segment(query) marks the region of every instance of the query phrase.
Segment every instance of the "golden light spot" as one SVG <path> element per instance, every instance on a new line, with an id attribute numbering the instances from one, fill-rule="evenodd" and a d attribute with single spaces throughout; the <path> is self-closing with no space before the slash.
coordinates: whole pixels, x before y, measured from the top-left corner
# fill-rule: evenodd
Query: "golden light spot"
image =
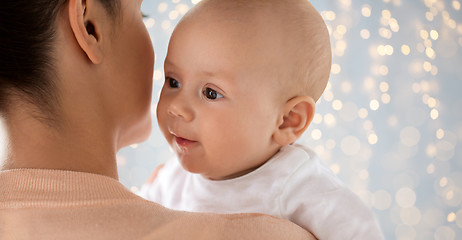
<path id="1" fill-rule="evenodd" d="M 383 76 L 386 76 L 388 74 L 388 70 L 389 71 L 387 66 L 386 65 L 383 65 L 379 66 L 379 74 Z"/>
<path id="2" fill-rule="evenodd" d="M 313 118 L 313 123 L 318 124 L 320 124 L 322 122 L 323 118 L 321 114 L 317 113 L 316 113 Z"/>
<path id="3" fill-rule="evenodd" d="M 334 97 L 333 93 L 331 92 L 333 91 L 325 91 L 323 95 L 323 99 L 327 101 L 328 102 L 332 101 Z"/>
<path id="4" fill-rule="evenodd" d="M 390 45 L 385 45 L 385 51 L 387 55 L 391 56 L 393 54 L 394 50 L 392 46 Z"/>
<path id="5" fill-rule="evenodd" d="M 186 4 L 179 4 L 174 8 L 182 15 L 183 15 L 189 10 L 189 6 Z"/>
<path id="6" fill-rule="evenodd" d="M 130 189 L 132 193 L 135 193 L 139 191 L 139 190 L 136 186 L 132 186 Z"/>
<path id="7" fill-rule="evenodd" d="M 134 149 L 138 148 L 138 144 L 134 144 L 130 145 L 130 147 Z"/>
<path id="8" fill-rule="evenodd" d="M 374 111 L 378 110 L 380 106 L 380 104 L 377 100 L 373 99 L 375 100 L 371 100 L 369 106 L 370 104 L 370 109 Z"/>
<path id="9" fill-rule="evenodd" d="M 387 92 L 389 89 L 389 84 L 386 82 L 381 82 L 379 85 L 380 90 L 383 92 Z"/>
<path id="10" fill-rule="evenodd" d="M 158 69 L 154 71 L 154 77 L 153 77 L 155 81 L 158 81 L 162 79 L 162 76 L 163 74 L 161 70 Z"/>
<path id="11" fill-rule="evenodd" d="M 426 155 L 431 158 L 436 156 L 437 152 L 437 149 L 435 145 L 431 144 L 427 146 L 426 149 Z"/>
<path id="12" fill-rule="evenodd" d="M 377 50 L 378 54 L 382 56 L 387 55 L 392 55 L 394 51 L 392 46 L 390 45 L 379 45 L 377 48 Z"/>
<path id="13" fill-rule="evenodd" d="M 428 58 L 429 57 L 430 59 L 434 59 L 436 56 L 435 52 L 431 47 L 427 47 L 429 48 L 426 48 L 425 52 Z"/>
<path id="14" fill-rule="evenodd" d="M 326 126 L 331 127 L 335 126 L 336 122 L 336 117 L 335 119 L 334 115 L 329 113 L 324 116 L 324 124 L 325 122 Z"/>
<path id="15" fill-rule="evenodd" d="M 176 3 L 175 4 L 180 2 L 180 0 L 172 0 L 172 3 Z"/>
<path id="16" fill-rule="evenodd" d="M 435 30 L 431 30 L 430 33 L 430 35 L 433 40 L 437 40 L 439 37 L 439 33 Z"/>
<path id="17" fill-rule="evenodd" d="M 162 29 L 166 30 L 170 28 L 172 25 L 170 21 L 166 20 L 164 20 L 161 24 Z"/>
<path id="18" fill-rule="evenodd" d="M 174 20 L 178 18 L 179 16 L 179 12 L 175 10 L 171 11 L 170 10 L 169 17 L 170 20 Z"/>
<path id="19" fill-rule="evenodd" d="M 385 46 L 384 45 L 380 45 L 377 47 L 377 51 L 380 56 L 384 56 L 386 54 L 385 50 Z"/>
<path id="20" fill-rule="evenodd" d="M 404 44 L 404 45 L 401 46 L 401 51 L 403 55 L 409 55 L 410 53 L 410 48 L 409 46 Z"/>
<path id="21" fill-rule="evenodd" d="M 345 25 L 338 25 L 336 28 L 336 30 L 339 34 L 344 35 L 347 31 L 347 29 Z"/>
<path id="22" fill-rule="evenodd" d="M 436 106 L 437 102 L 435 98 L 430 97 L 429 99 L 428 97 L 427 104 L 430 108 L 434 108 Z"/>
<path id="23" fill-rule="evenodd" d="M 333 64 L 331 68 L 332 74 L 339 74 L 341 71 L 341 66 L 338 64 Z"/>
<path id="24" fill-rule="evenodd" d="M 342 109 L 343 105 L 342 101 L 338 100 L 334 100 L 332 104 L 333 109 L 338 111 Z"/>
<path id="25" fill-rule="evenodd" d="M 427 61 L 426 60 L 423 64 L 423 68 L 426 72 L 430 72 L 432 67 L 431 63 Z"/>
<path id="26" fill-rule="evenodd" d="M 433 174 L 435 170 L 435 168 L 434 164 L 429 164 L 427 167 L 427 173 L 429 174 Z"/>
<path id="27" fill-rule="evenodd" d="M 436 76 L 438 73 L 438 67 L 434 66 L 432 66 L 432 68 L 430 72 L 433 76 Z"/>
<path id="28" fill-rule="evenodd" d="M 432 41 L 430 39 L 426 39 L 425 41 L 424 39 L 424 46 L 428 48 L 431 48 L 432 46 Z"/>
<path id="29" fill-rule="evenodd" d="M 446 194 L 445 196 L 446 200 L 452 200 L 454 197 L 454 191 L 453 190 L 449 190 Z"/>
<path id="30" fill-rule="evenodd" d="M 443 20 L 446 21 L 450 20 L 450 17 L 449 12 L 445 11 L 443 11 L 442 14 Z"/>
<path id="31" fill-rule="evenodd" d="M 390 103 L 391 99 L 391 96 L 389 94 L 385 93 L 381 95 L 381 99 L 384 104 L 386 104 Z"/>
<path id="32" fill-rule="evenodd" d="M 369 39 L 370 37 L 370 32 L 366 29 L 362 29 L 360 32 L 360 36 L 364 39 Z"/>
<path id="33" fill-rule="evenodd" d="M 391 12 L 389 10 L 385 9 L 386 10 L 382 10 L 382 17 L 386 19 L 390 19 L 391 17 Z"/>
<path id="34" fill-rule="evenodd" d="M 368 136 L 368 140 L 369 144 L 373 145 L 377 143 L 378 142 L 378 138 L 376 134 L 371 134 Z"/>
<path id="35" fill-rule="evenodd" d="M 311 133 L 311 135 L 312 139 L 317 140 L 321 139 L 322 135 L 322 132 L 318 129 L 314 129 Z"/>
<path id="36" fill-rule="evenodd" d="M 456 219 L 456 214 L 453 212 L 452 212 L 448 214 L 447 219 L 448 222 L 454 222 Z"/>
<path id="37" fill-rule="evenodd" d="M 424 94 L 422 97 L 422 101 L 424 104 L 428 104 L 428 101 L 430 97 L 428 94 Z M 421 84 L 422 88 L 424 86 L 423 82 L 422 80 Z"/>
<path id="38" fill-rule="evenodd" d="M 440 128 L 440 129 L 437 130 L 436 135 L 437 139 L 442 140 L 440 139 L 444 138 L 445 134 L 444 130 Z"/>
<path id="39" fill-rule="evenodd" d="M 398 32 L 399 30 L 399 26 L 398 22 L 395 18 L 391 18 L 389 22 L 390 29 L 394 32 Z"/>
<path id="40" fill-rule="evenodd" d="M 163 13 L 167 10 L 168 6 L 169 5 L 165 2 L 161 2 L 161 4 L 160 2 L 157 9 L 159 13 Z"/>
<path id="41" fill-rule="evenodd" d="M 425 40 L 426 39 L 427 39 L 429 35 L 427 31 L 425 30 L 421 30 L 420 33 L 420 37 Z"/>
<path id="42" fill-rule="evenodd" d="M 336 48 L 342 51 L 343 51 L 347 48 L 347 44 L 346 41 L 342 40 L 340 40 L 336 42 Z"/>
<path id="43" fill-rule="evenodd" d="M 439 182 L 440 187 L 443 187 L 447 186 L 448 182 L 448 179 L 446 177 L 442 177 Z"/>
<path id="44" fill-rule="evenodd" d="M 438 119 L 439 115 L 439 114 L 438 110 L 434 109 L 432 109 L 430 114 L 431 118 L 431 119 L 435 120 Z"/>
<path id="45" fill-rule="evenodd" d="M 448 20 L 447 24 L 451 29 L 455 29 L 457 26 L 457 24 L 454 19 L 449 19 L 451 20 Z"/>
<path id="46" fill-rule="evenodd" d="M 371 15 L 371 7 L 368 5 L 363 5 L 362 9 L 361 10 L 362 15 L 365 17 L 370 17 Z"/>
<path id="47" fill-rule="evenodd" d="M 336 18 L 336 13 L 332 11 L 323 11 L 322 14 L 326 20 L 331 21 L 335 20 Z"/>
<path id="48" fill-rule="evenodd" d="M 191 0 L 192 3 L 195 4 L 199 3 L 201 0 Z"/>
<path id="49" fill-rule="evenodd" d="M 331 171 L 335 174 L 336 174 L 336 175 L 340 173 L 340 166 L 337 164 L 332 164 L 330 167 Z"/>
<path id="50" fill-rule="evenodd" d="M 360 110 L 359 108 L 358 115 L 361 119 L 363 119 L 367 118 L 368 114 L 368 110 L 364 108 L 361 108 Z"/>
<path id="51" fill-rule="evenodd" d="M 425 15 L 427 20 L 430 21 L 430 22 L 434 20 L 434 15 L 430 12 L 426 12 Z"/>
<path id="52" fill-rule="evenodd" d="M 144 23 L 146 27 L 147 29 L 148 27 L 148 29 L 153 27 L 155 24 L 155 20 L 152 18 L 148 18 L 148 19 L 144 21 Z"/>
<path id="53" fill-rule="evenodd" d="M 334 54 L 337 56 L 343 56 L 345 52 L 345 50 L 340 50 L 342 49 L 335 48 L 334 50 Z"/>
<path id="54" fill-rule="evenodd" d="M 453 0 L 452 5 L 454 9 L 458 11 L 459 10 L 461 9 L 461 5 L 460 2 L 459 2 L 455 0 Z"/>
<path id="55" fill-rule="evenodd" d="M 385 28 L 383 28 L 383 27 L 379 29 L 379 35 L 384 38 L 387 39 L 391 39 L 392 35 L 392 33 L 389 29 Z"/>

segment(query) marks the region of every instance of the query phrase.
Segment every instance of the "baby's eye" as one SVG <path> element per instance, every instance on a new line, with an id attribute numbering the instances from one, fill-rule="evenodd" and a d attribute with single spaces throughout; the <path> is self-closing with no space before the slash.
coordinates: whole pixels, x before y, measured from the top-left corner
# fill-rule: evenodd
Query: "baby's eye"
<path id="1" fill-rule="evenodd" d="M 166 81 L 167 80 L 170 87 L 171 88 L 180 88 L 181 85 L 176 79 L 168 77 L 167 77 Z"/>
<path id="2" fill-rule="evenodd" d="M 203 92 L 204 95 L 207 99 L 214 100 L 221 98 L 223 98 L 223 95 L 214 90 L 210 88 L 206 88 Z"/>

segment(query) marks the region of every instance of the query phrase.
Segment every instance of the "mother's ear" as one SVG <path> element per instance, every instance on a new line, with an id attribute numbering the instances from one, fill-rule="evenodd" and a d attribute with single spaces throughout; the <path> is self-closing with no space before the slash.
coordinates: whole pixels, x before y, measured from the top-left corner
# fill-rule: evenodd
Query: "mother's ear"
<path id="1" fill-rule="evenodd" d="M 293 98 L 286 102 L 284 106 L 283 113 L 279 116 L 278 123 L 278 127 L 273 134 L 273 139 L 278 145 L 283 146 L 289 145 L 302 135 L 307 128 L 311 122 L 314 116 L 315 110 L 315 103 L 314 99 L 308 96 L 299 96 Z"/>
<path id="2" fill-rule="evenodd" d="M 101 13 L 101 7 L 96 4 L 94 0 L 69 0 L 68 11 L 69 9 L 69 20 L 72 31 L 80 47 L 86 54 L 89 60 L 95 64 L 101 63 L 103 56 L 103 52 L 101 48 L 101 23 L 96 20 L 98 20 L 97 15 L 104 16 L 104 13 Z"/>

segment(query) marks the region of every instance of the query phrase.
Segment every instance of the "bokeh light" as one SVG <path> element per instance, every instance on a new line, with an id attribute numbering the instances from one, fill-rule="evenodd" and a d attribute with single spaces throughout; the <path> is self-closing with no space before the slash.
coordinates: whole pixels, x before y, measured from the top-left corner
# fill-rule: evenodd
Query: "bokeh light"
<path id="1" fill-rule="evenodd" d="M 317 104 L 316 114 L 309 128 L 298 142 L 309 146 L 315 150 L 335 174 L 373 210 L 387 239 L 440 239 L 449 240 L 462 239 L 462 93 L 462 12 L 460 0 L 422 0 L 414 1 L 392 0 L 371 1 L 363 0 L 313 0 L 312 3 L 324 19 L 331 35 L 333 58 L 332 72 L 327 88 Z M 163 80 L 163 65 L 170 35 L 181 17 L 201 0 L 164 0 L 160 1 L 144 0 L 141 10 L 150 17 L 143 20 L 149 32 L 156 51 L 156 62 L 154 67 L 152 108 L 153 114 L 153 131 L 148 141 L 122 149 L 117 155 L 120 181 L 132 191 L 137 191 L 155 167 L 173 156 L 155 121 L 155 110 Z M 4 155 L 5 134 L 0 127 L 0 156 Z"/>
<path id="2" fill-rule="evenodd" d="M 313 148 L 327 164 L 375 213 L 387 239 L 462 239 L 462 151 L 460 145 L 462 138 L 462 82 L 462 14 L 461 0 L 424 0 L 414 1 L 392 0 L 371 1 L 331 0 L 313 0 L 312 4 L 319 10 L 328 27 L 332 42 L 333 60 L 331 76 L 327 87 L 317 106 L 316 113 L 310 126 L 299 142 Z M 143 9 L 152 19 L 144 20 L 154 42 L 157 56 L 154 75 L 153 111 L 163 82 L 163 63 L 170 34 L 180 18 L 200 0 L 174 0 L 152 1 L 144 0 Z M 152 137 L 145 143 L 124 149 L 118 155 L 119 168 L 121 181 L 129 188 L 139 188 L 155 166 L 173 156 L 154 120 Z"/>

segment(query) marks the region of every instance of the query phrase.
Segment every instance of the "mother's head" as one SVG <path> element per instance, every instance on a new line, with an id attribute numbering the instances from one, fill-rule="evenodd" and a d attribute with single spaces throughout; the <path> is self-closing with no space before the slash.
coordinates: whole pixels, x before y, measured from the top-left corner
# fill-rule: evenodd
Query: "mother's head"
<path id="1" fill-rule="evenodd" d="M 99 124 L 101 128 L 110 129 L 115 137 L 118 148 L 146 138 L 150 131 L 150 105 L 154 56 L 152 46 L 140 12 L 141 0 L 3 0 L 0 7 L 0 114 L 6 122 L 21 119 L 33 119 L 37 122 L 58 131 L 69 126 Z"/>

